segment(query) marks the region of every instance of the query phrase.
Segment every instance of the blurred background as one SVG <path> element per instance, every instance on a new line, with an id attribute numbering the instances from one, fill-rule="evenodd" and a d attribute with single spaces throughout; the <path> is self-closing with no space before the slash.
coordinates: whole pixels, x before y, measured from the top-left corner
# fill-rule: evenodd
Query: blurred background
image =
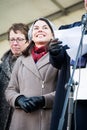
<path id="1" fill-rule="evenodd" d="M 30 26 L 34 20 L 40 17 L 45 17 L 52 21 L 59 29 L 59 26 L 72 23 L 76 21 L 80 21 L 83 14 L 86 13 L 84 6 L 84 4 L 83 0 L 0 0 L 0 57 L 2 56 L 5 51 L 9 49 L 9 44 L 7 38 L 7 32 L 9 27 L 14 23 L 16 23 L 21 22 L 29 25 L 30 28 Z"/>

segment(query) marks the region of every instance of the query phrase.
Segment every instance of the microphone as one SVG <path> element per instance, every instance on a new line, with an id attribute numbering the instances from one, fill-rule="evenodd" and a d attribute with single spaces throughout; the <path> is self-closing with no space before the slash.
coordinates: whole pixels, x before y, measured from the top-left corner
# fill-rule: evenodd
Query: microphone
<path id="1" fill-rule="evenodd" d="M 82 25 L 83 30 L 85 30 L 86 32 L 87 28 L 87 13 L 86 13 L 82 15 L 82 21 L 81 19 Z"/>

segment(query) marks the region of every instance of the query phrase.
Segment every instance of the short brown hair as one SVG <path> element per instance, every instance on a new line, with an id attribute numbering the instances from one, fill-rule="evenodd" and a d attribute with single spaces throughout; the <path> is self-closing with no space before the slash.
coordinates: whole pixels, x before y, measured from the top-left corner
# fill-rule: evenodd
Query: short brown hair
<path id="1" fill-rule="evenodd" d="M 29 28 L 27 24 L 21 23 L 16 23 L 12 24 L 13 25 L 9 28 L 8 33 L 8 38 L 9 40 L 10 31 L 13 30 L 16 34 L 18 30 L 19 31 L 22 32 L 25 36 L 26 40 L 28 40 L 28 34 Z"/>

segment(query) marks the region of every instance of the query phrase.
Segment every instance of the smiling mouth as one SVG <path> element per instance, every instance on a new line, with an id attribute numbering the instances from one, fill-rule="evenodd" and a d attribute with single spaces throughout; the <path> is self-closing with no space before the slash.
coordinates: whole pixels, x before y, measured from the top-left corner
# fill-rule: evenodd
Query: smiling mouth
<path id="1" fill-rule="evenodd" d="M 45 35 L 43 34 L 40 34 L 36 35 L 36 37 L 45 37 Z"/>

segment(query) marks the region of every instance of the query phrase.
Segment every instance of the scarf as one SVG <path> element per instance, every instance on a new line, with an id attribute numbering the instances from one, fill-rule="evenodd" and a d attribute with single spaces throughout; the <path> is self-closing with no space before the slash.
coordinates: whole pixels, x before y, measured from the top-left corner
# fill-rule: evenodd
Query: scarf
<path id="1" fill-rule="evenodd" d="M 32 55 L 35 62 L 35 63 L 43 56 L 47 53 L 46 48 L 44 46 L 37 48 L 39 47 L 34 46 L 34 48 L 32 50 Z"/>

